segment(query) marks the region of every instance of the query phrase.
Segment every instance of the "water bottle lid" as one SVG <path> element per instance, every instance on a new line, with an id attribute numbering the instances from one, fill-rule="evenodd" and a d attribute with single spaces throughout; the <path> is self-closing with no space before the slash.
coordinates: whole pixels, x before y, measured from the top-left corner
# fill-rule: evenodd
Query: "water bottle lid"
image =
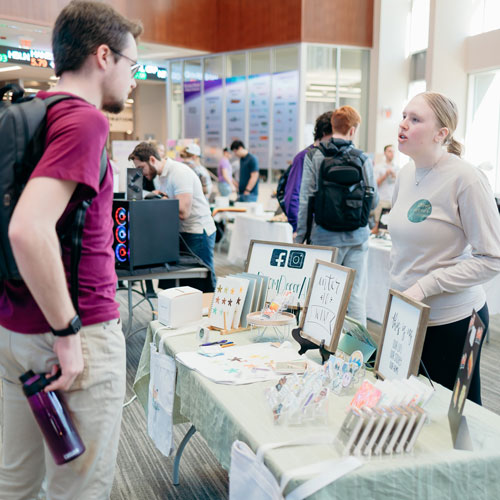
<path id="1" fill-rule="evenodd" d="M 26 382 L 36 374 L 32 371 L 34 370 L 30 370 L 28 371 L 19 377 L 20 381 L 24 384 Z"/>
<path id="2" fill-rule="evenodd" d="M 23 385 L 23 390 L 24 394 L 28 397 L 41 391 L 48 385 L 53 381 L 57 379 L 61 374 L 60 369 L 53 377 L 46 377 L 45 374 L 36 374 L 31 370 L 30 370 L 19 377 Z M 30 384 L 26 383 L 31 380 Z"/>

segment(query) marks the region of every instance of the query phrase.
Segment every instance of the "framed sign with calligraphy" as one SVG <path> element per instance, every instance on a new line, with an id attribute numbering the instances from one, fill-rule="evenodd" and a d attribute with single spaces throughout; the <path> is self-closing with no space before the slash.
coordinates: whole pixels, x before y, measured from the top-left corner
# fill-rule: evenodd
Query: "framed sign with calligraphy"
<path id="1" fill-rule="evenodd" d="M 355 270 L 326 261 L 316 260 L 303 312 L 300 326 L 301 330 L 301 336 L 320 346 L 323 341 L 325 349 L 330 352 L 335 352 L 340 336 L 355 275 Z"/>
<path id="2" fill-rule="evenodd" d="M 251 240 L 245 267 L 246 272 L 269 277 L 265 302 L 269 303 L 278 295 L 287 290 L 291 291 L 295 294 L 296 300 L 301 306 L 305 303 L 314 266 L 317 259 L 333 262 L 338 252 L 337 248 L 311 245 Z"/>
<path id="3" fill-rule="evenodd" d="M 375 372 L 381 379 L 405 379 L 412 375 L 418 375 L 420 361 L 422 353 L 430 310 L 429 306 L 414 300 L 395 290 L 390 289 L 386 307 L 380 342 L 375 365 Z"/>

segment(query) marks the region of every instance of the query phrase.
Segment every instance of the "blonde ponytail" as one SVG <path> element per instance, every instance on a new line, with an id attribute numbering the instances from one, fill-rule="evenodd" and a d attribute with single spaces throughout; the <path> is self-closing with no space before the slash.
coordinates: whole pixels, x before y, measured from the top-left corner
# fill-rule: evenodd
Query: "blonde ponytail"
<path id="1" fill-rule="evenodd" d="M 463 145 L 452 137 L 451 137 L 448 142 L 447 147 L 447 151 L 452 154 L 457 155 L 455 156 L 461 157 L 463 152 Z"/>

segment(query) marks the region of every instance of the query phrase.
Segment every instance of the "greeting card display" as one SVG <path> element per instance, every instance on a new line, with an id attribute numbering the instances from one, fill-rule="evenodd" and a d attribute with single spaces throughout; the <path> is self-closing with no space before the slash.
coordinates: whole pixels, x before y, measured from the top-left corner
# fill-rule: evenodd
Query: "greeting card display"
<path id="1" fill-rule="evenodd" d="M 334 352 L 337 347 L 355 275 L 355 270 L 326 261 L 316 260 L 300 326 L 302 336 L 318 346 L 323 344 L 327 351 Z"/>
<path id="2" fill-rule="evenodd" d="M 209 316 L 212 326 L 225 331 L 239 327 L 240 323 L 241 314 L 246 297 L 249 284 L 249 280 L 236 278 L 222 277 L 217 280 L 217 282 L 212 302 L 209 312 Z"/>
<path id="3" fill-rule="evenodd" d="M 472 445 L 465 417 L 462 415 L 478 355 L 484 333 L 484 325 L 475 310 L 473 310 L 464 346 L 463 353 L 459 367 L 449 408 L 448 415 L 453 442 L 456 449 L 473 450 Z"/>
<path id="4" fill-rule="evenodd" d="M 397 291 L 390 289 L 384 319 L 381 338 L 375 365 L 375 372 L 380 378 L 397 379 L 405 379 L 412 374 L 417 376 L 421 357 L 430 309 L 430 307 L 420 302 L 416 301 Z"/>

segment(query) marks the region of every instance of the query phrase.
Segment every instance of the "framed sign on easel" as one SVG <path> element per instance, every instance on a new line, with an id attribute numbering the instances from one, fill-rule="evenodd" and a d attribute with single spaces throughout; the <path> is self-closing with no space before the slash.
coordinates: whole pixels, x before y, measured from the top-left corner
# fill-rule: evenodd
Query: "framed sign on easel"
<path id="1" fill-rule="evenodd" d="M 458 371 L 449 407 L 448 416 L 453 442 L 455 449 L 469 450 L 473 450 L 473 447 L 465 415 L 463 417 L 463 412 L 470 385 L 473 375 L 485 329 L 484 324 L 475 310 L 473 310 Z"/>
<path id="2" fill-rule="evenodd" d="M 337 248 L 333 247 L 251 240 L 245 267 L 246 272 L 269 277 L 265 301 L 267 303 L 271 302 L 275 297 L 286 290 L 290 290 L 295 294 L 297 302 L 302 306 L 305 302 L 316 260 L 334 262 L 338 252 Z"/>
<path id="3" fill-rule="evenodd" d="M 396 290 L 390 289 L 386 307 L 381 337 L 376 359 L 375 368 L 376 375 L 383 379 L 405 379 L 412 375 L 418 375 L 419 368 L 425 337 L 430 310 L 429 306 L 412 299 Z"/>
<path id="4" fill-rule="evenodd" d="M 355 276 L 355 270 L 329 262 L 316 260 L 306 301 L 300 325 L 300 335 L 314 344 L 321 346 L 328 352 L 335 353 L 340 336 Z"/>

